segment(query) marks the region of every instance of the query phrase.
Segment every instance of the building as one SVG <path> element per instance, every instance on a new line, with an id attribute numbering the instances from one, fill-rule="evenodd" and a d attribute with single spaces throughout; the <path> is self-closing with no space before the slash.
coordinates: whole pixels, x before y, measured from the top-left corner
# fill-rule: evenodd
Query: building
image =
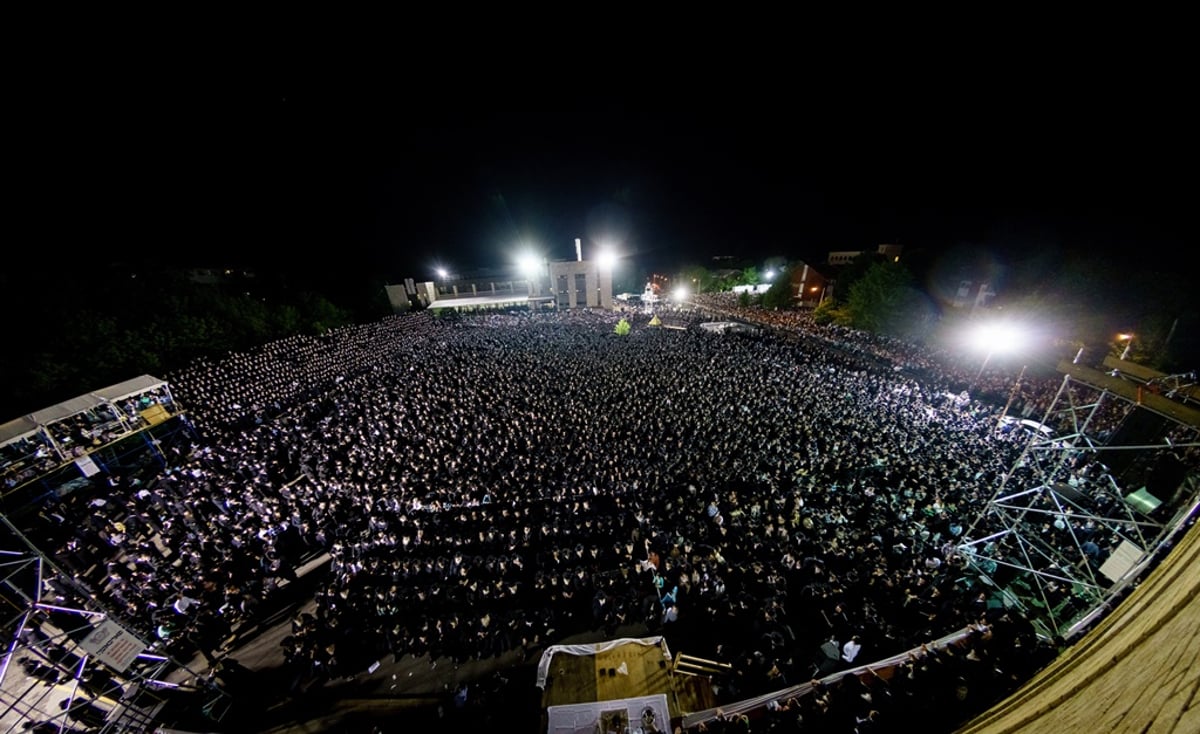
<path id="1" fill-rule="evenodd" d="M 595 308 L 612 309 L 613 272 L 611 266 L 605 268 L 599 260 L 579 260 L 573 261 L 561 261 L 548 263 L 548 269 L 550 292 L 558 308 Z"/>
<path id="2" fill-rule="evenodd" d="M 847 265 L 861 255 L 870 251 L 864 250 L 857 251 L 832 251 L 828 253 L 827 260 L 827 264 L 833 266 Z M 898 261 L 902 253 L 903 247 L 899 245 L 885 244 L 880 244 L 874 253 L 889 260 Z"/>
<path id="3" fill-rule="evenodd" d="M 803 307 L 815 307 L 819 305 L 828 297 L 832 296 L 832 280 L 807 263 L 803 262 L 789 269 L 792 285 L 795 289 L 795 295 L 796 303 Z"/>
<path id="4" fill-rule="evenodd" d="M 439 310 L 452 309 L 457 311 L 520 308 L 537 309 L 613 308 L 613 277 L 611 265 L 602 260 L 584 260 L 580 258 L 573 261 L 543 261 L 521 275 L 511 271 L 481 272 L 467 276 L 453 276 L 437 281 L 414 282 L 409 278 L 404 285 L 388 285 L 386 291 L 394 312 L 401 312 L 416 308 Z"/>

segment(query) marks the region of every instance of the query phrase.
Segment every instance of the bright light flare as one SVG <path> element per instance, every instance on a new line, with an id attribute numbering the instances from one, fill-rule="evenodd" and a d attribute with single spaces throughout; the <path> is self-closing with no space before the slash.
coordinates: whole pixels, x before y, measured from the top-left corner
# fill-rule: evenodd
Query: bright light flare
<path id="1" fill-rule="evenodd" d="M 615 250 L 605 247 L 598 252 L 596 259 L 599 266 L 603 269 L 611 269 L 615 267 L 618 258 Z"/>
<path id="2" fill-rule="evenodd" d="M 518 265 L 522 273 L 530 277 L 538 276 L 541 272 L 542 266 L 542 259 L 534 253 L 525 253 L 518 257 Z"/>
<path id="3" fill-rule="evenodd" d="M 689 293 L 687 288 L 683 286 L 678 286 L 680 287 L 675 288 L 672 294 L 674 300 L 679 301 L 683 301 L 688 297 Z"/>
<path id="4" fill-rule="evenodd" d="M 976 350 L 990 354 L 1000 354 L 1009 353 L 1017 350 L 1026 342 L 1026 335 L 1022 329 L 1012 323 L 993 323 L 982 325 L 971 331 L 968 336 L 969 344 Z"/>
<path id="5" fill-rule="evenodd" d="M 443 267 L 439 267 L 435 269 L 437 274 L 441 279 L 446 279 L 448 276 L 448 271 Z"/>
<path id="6" fill-rule="evenodd" d="M 765 273 L 765 278 L 768 282 L 772 281 L 775 276 L 775 270 L 769 268 Z"/>

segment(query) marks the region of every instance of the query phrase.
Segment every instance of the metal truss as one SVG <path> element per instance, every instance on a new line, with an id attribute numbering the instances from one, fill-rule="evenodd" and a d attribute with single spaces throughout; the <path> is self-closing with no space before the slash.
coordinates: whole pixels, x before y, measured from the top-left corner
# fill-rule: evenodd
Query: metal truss
<path id="1" fill-rule="evenodd" d="M 0 618 L 4 652 L 0 664 L 0 733 L 26 732 L 26 726 L 37 723 L 60 732 L 86 731 L 108 733 L 154 731 L 158 716 L 169 703 L 183 696 L 199 696 L 216 703 L 229 698 L 219 687 L 177 662 L 154 641 L 145 647 L 126 668 L 117 671 L 84 648 L 88 634 L 110 617 L 82 582 L 65 573 L 29 543 L 4 516 L 0 515 L 0 540 L 18 550 L 0 549 Z"/>
<path id="2" fill-rule="evenodd" d="M 996 603 L 1018 607 L 1044 635 L 1071 638 L 1133 585 L 1197 507 L 1200 483 L 1194 463 L 1171 498 L 1152 510 L 1130 499 L 1140 488 L 1144 493 L 1144 474 L 1109 471 L 1115 452 L 1135 452 L 1141 469 L 1165 453 L 1194 456 L 1200 444 L 1200 422 L 1187 407 L 1149 408 L 1173 424 L 1161 439 L 1142 445 L 1110 445 L 1115 427 L 1137 407 L 1146 407 L 1138 382 L 1125 382 L 1119 370 L 1102 374 L 1072 365 L 1059 365 L 1064 377 L 1040 424 L 1035 424 L 1019 457 L 1003 476 L 988 503 L 963 535 L 958 550 L 986 586 L 991 586 Z M 1020 422 L 1002 419 L 999 429 L 1026 430 Z"/>

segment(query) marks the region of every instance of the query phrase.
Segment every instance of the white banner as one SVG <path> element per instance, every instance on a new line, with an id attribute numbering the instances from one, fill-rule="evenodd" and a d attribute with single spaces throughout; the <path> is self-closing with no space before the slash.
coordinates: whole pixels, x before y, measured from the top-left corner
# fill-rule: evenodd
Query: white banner
<path id="1" fill-rule="evenodd" d="M 101 471 L 89 454 L 84 456 L 77 458 L 74 462 L 85 477 L 92 477 Z"/>
<path id="2" fill-rule="evenodd" d="M 147 648 L 146 644 L 112 620 L 105 619 L 80 643 L 81 647 L 99 660 L 118 672 L 124 672 L 134 660 Z"/>
<path id="3" fill-rule="evenodd" d="M 668 734 L 670 730 L 670 719 L 666 697 L 663 693 L 656 695 L 606 701 L 547 707 L 548 734 Z"/>

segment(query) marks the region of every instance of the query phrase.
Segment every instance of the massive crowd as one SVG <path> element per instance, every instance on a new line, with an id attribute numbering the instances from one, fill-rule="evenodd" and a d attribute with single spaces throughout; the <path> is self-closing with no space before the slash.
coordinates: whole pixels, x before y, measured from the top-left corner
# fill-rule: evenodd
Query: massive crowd
<path id="1" fill-rule="evenodd" d="M 146 481 L 112 475 L 100 492 L 68 496 L 52 511 L 62 562 L 71 569 L 105 566 L 103 597 L 142 624 L 142 634 L 217 658 L 223 641 L 315 552 L 331 557 L 313 613 L 297 615 L 283 648 L 298 675 L 328 678 L 358 672 L 383 655 L 461 660 L 539 649 L 575 633 L 642 624 L 667 636 L 676 650 L 734 663 L 727 696 L 750 696 L 918 646 L 942 633 L 1008 615 L 959 551 L 957 543 L 1027 444 L 1022 433 L 997 431 L 996 408 L 1011 396 L 998 388 L 985 403 L 966 392 L 972 368 L 901 342 L 844 329 L 817 327 L 800 315 L 745 314 L 790 336 L 743 336 L 647 327 L 642 318 L 628 337 L 614 336 L 615 313 L 399 315 L 313 337 L 297 336 L 170 374 L 171 390 L 198 432 L 192 446 L 175 451 L 161 475 Z M 1036 417 L 1056 385 L 1028 381 L 1011 410 Z M 1029 624 L 1005 617 L 1013 638 L 1030 649 L 1038 644 Z M 1095 530 L 1097 561 L 1120 539 Z M 1069 469 L 1079 482 L 1100 481 L 1084 462 Z"/>

